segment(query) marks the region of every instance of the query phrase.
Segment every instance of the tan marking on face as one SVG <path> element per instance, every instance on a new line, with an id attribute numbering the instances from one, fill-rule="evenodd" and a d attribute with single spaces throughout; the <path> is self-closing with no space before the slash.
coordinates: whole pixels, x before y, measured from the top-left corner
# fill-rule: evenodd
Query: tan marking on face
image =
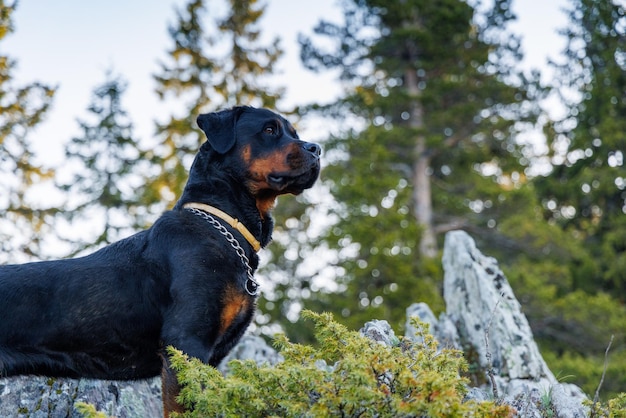
<path id="1" fill-rule="evenodd" d="M 249 165 L 251 158 L 251 149 L 250 145 L 246 145 L 243 150 L 242 153 L 242 158 L 244 162 L 248 165 Z"/>
<path id="2" fill-rule="evenodd" d="M 248 297 L 236 289 L 232 285 L 226 286 L 226 288 L 222 297 L 223 306 L 220 321 L 220 334 L 225 333 L 239 314 L 244 311 L 249 307 L 250 302 Z"/>
<path id="3" fill-rule="evenodd" d="M 274 172 L 286 172 L 290 170 L 290 168 L 287 164 L 286 152 L 281 149 L 263 157 L 250 162 L 249 169 L 254 178 L 262 179 L 264 180 L 270 174 Z"/>
<path id="4" fill-rule="evenodd" d="M 273 173 L 279 173 L 288 174 L 293 168 L 290 164 L 290 160 L 300 152 L 298 144 L 295 142 L 284 148 L 276 150 L 259 158 L 253 159 L 250 145 L 244 146 L 241 155 L 248 168 L 249 175 L 248 184 L 248 189 L 256 199 L 256 205 L 262 217 L 269 213 L 275 204 L 275 201 L 280 192 L 273 189 L 268 183 L 268 176 Z"/>

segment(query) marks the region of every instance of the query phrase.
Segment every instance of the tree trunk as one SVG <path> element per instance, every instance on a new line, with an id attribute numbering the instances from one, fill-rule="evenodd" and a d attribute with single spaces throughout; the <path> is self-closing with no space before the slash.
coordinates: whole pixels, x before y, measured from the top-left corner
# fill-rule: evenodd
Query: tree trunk
<path id="1" fill-rule="evenodd" d="M 425 257 L 434 258 L 437 256 L 437 245 L 433 222 L 433 215 L 431 189 L 430 174 L 430 159 L 426 154 L 425 136 L 421 135 L 417 139 L 417 143 L 415 148 L 416 156 L 416 160 L 413 166 L 413 183 L 414 187 L 413 191 L 414 211 L 416 219 L 422 230 L 421 240 L 419 246 L 420 254 Z"/>
<path id="2" fill-rule="evenodd" d="M 426 144 L 426 139 L 422 133 L 417 133 L 415 141 L 415 146 L 414 151 L 415 159 L 412 169 L 414 215 L 422 231 L 419 247 L 420 255 L 424 257 L 433 258 L 437 256 L 437 245 L 433 222 L 433 214 L 430 175 L 430 159 Z M 409 94 L 415 98 L 411 111 L 411 116 L 409 121 L 410 127 L 419 131 L 424 128 L 423 113 L 423 107 L 419 100 L 420 91 L 416 71 L 410 68 L 405 71 L 404 81 Z"/>

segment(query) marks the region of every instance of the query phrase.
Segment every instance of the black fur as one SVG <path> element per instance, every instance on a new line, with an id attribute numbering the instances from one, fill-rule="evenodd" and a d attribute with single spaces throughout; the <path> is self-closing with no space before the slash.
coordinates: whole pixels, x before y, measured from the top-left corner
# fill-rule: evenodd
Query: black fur
<path id="1" fill-rule="evenodd" d="M 213 205 L 242 222 L 264 247 L 270 242 L 273 224 L 269 211 L 276 196 L 285 193 L 299 193 L 312 186 L 318 176 L 320 147 L 300 141 L 290 124 L 283 118 L 268 110 L 238 107 L 229 110 L 199 116 L 198 123 L 207 136 L 193 163 L 184 192 L 174 209 L 163 214 L 152 227 L 82 258 L 0 266 L 0 377 L 22 374 L 110 379 L 136 379 L 159 375 L 161 371 L 164 348 L 171 345 L 211 365 L 217 365 L 240 338 L 253 317 L 255 301 L 242 287 L 246 279 L 246 271 L 240 258 L 222 235 L 203 218 L 183 208 L 184 203 L 195 202 Z M 247 242 L 237 231 L 227 226 L 243 247 L 254 271 L 259 258 Z M 235 314 L 228 316 L 224 309 L 234 309 Z"/>

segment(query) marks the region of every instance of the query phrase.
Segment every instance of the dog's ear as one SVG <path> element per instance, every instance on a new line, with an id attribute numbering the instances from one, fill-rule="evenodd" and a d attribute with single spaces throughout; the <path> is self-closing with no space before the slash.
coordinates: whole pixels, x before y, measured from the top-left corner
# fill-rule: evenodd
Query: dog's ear
<path id="1" fill-rule="evenodd" d="M 236 140 L 235 128 L 237 113 L 235 110 L 226 110 L 222 111 L 198 115 L 197 122 L 198 126 L 202 129 L 206 136 L 209 143 L 215 151 L 221 154 L 226 154 L 234 145 Z"/>

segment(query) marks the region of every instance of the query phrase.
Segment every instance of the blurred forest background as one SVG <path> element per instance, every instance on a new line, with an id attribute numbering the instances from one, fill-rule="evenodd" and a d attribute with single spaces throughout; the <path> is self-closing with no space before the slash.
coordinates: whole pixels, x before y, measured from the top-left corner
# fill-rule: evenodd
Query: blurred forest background
<path id="1" fill-rule="evenodd" d="M 300 197 L 282 199 L 275 211 L 277 228 L 272 246 L 262 254 L 263 293 L 254 329 L 268 336 L 282 329 L 295 341 L 310 342 L 312 331 L 298 320 L 300 310 L 329 311 L 354 330 L 372 318 L 389 320 L 396 329 L 403 325 L 405 310 L 412 302 L 425 301 L 437 312 L 443 311 L 441 245 L 446 231 L 463 228 L 475 238 L 482 251 L 498 259 L 519 298 L 549 366 L 562 381 L 579 384 L 591 395 L 600 381 L 607 344 L 614 334 L 602 396 L 626 390 L 626 25 L 625 4 L 622 0 L 569 0 L 568 23 L 560 32 L 567 46 L 552 64 L 551 80 L 520 68 L 520 37 L 511 32 L 512 0 L 477 1 L 445 0 L 342 0 L 342 22 L 322 21 L 299 38 L 302 63 L 315 74 L 334 70 L 344 91 L 338 101 L 285 109 L 280 102 L 285 90 L 267 82 L 283 52 L 279 40 L 262 43 L 259 24 L 266 6 L 255 0 L 228 0 L 228 14 L 217 19 L 207 14 L 208 1 L 194 0 L 174 10 L 169 31 L 171 42 L 154 74 L 156 99 L 173 98 L 185 104 L 186 112 L 155 124 L 156 145 L 147 147 L 134 137 L 133 124 L 124 108 L 125 78 L 110 71 L 93 90 L 92 102 L 78 122 L 82 134 L 66 141 L 66 162 L 58 167 L 37 164 L 30 134 L 44 119 L 55 98 L 55 88 L 39 82 L 15 85 L 16 61 L 0 53 L 0 264 L 50 258 L 50 248 L 62 248 L 65 256 L 81 255 L 149 226 L 161 212 L 172 206 L 182 189 L 192 157 L 204 139 L 194 122 L 196 115 L 241 103 L 276 108 L 294 121 L 316 118 L 326 120 L 332 132 L 323 144 L 325 166 L 319 186 Z M 14 1 L 0 0 L 0 46 L 13 31 L 13 18 L 20 10 Z M 556 100 L 565 111 L 556 119 L 545 107 Z M 53 205 L 40 195 L 53 189 L 56 197 Z"/>

